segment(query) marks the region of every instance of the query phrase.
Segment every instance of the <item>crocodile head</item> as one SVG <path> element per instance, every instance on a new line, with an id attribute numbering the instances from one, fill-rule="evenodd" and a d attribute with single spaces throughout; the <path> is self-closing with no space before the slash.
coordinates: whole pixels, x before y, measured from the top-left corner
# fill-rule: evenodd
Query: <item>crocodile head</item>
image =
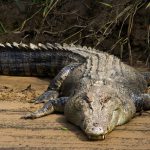
<path id="1" fill-rule="evenodd" d="M 91 91 L 87 93 L 86 92 L 85 96 L 87 100 L 94 99 L 89 103 L 85 102 L 85 99 L 83 95 L 84 103 L 84 104 L 82 107 L 82 113 L 84 117 L 83 122 L 80 124 L 83 131 L 85 132 L 89 139 L 94 140 L 98 140 L 98 139 L 102 140 L 105 139 L 105 135 L 111 131 L 118 125 L 121 108 L 119 98 L 114 96 L 113 93 L 109 93 L 109 92 L 106 93 L 102 92 L 102 91 L 96 94 L 95 94 Z"/>
<path id="2" fill-rule="evenodd" d="M 66 106 L 66 112 L 65 114 L 68 120 L 74 124 L 78 125 L 83 130 L 90 140 L 101 140 L 105 139 L 105 135 L 111 131 L 118 125 L 125 123 L 128 119 L 130 117 L 128 117 L 124 114 L 124 110 L 120 98 L 118 97 L 116 92 L 114 92 L 114 89 L 110 87 L 104 87 L 92 86 L 89 90 L 85 90 L 79 94 L 74 95 L 69 101 Z"/>

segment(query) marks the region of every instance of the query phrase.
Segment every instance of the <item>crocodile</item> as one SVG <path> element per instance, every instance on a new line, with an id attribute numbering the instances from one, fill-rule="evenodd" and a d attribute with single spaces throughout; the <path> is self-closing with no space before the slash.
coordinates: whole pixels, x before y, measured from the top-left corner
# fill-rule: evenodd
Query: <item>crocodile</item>
<path id="1" fill-rule="evenodd" d="M 113 55 L 85 46 L 76 46 L 72 44 L 65 44 L 61 45 L 56 43 L 54 44 L 47 43 L 45 44 L 39 43 L 36 45 L 31 43 L 27 45 L 26 44 L 13 42 L 12 44 L 8 43 L 0 44 L 0 75 L 31 76 L 48 76 L 52 79 L 46 91 L 34 100 L 34 104 L 44 103 L 44 106 L 35 112 L 29 113 L 21 117 L 25 119 L 34 119 L 53 113 L 54 111 L 64 113 L 67 120 L 75 125 L 80 127 L 90 140 L 101 140 L 105 139 L 106 135 L 118 126 L 126 123 L 132 119 L 135 116 L 136 112 L 142 112 L 150 109 L 150 95 L 144 92 L 147 88 L 147 82 L 145 77 L 139 72 L 121 61 L 120 59 Z"/>

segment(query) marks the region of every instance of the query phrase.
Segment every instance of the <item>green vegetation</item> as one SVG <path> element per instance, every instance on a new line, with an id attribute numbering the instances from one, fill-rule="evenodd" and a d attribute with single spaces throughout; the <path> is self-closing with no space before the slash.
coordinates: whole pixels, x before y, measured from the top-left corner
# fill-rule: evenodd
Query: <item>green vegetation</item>
<path id="1" fill-rule="evenodd" d="M 60 127 L 59 129 L 64 131 L 68 131 L 69 129 L 65 127 Z"/>
<path id="2" fill-rule="evenodd" d="M 150 8 L 150 1 L 147 6 L 146 7 L 146 8 Z"/>
<path id="3" fill-rule="evenodd" d="M 112 8 L 113 6 L 111 4 L 102 2 L 101 0 L 97 0 L 97 2 L 107 7 L 108 7 Z"/>
<path id="4" fill-rule="evenodd" d="M 3 33 L 7 32 L 6 31 L 4 26 L 2 22 L 0 22 L 0 34 Z"/>

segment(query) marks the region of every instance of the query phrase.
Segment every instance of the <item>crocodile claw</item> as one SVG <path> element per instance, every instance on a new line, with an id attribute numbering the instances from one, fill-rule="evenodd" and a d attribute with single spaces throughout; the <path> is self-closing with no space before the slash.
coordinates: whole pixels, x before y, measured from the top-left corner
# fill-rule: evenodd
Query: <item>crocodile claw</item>
<path id="1" fill-rule="evenodd" d="M 48 102 L 44 104 L 44 106 L 40 109 L 34 112 L 28 114 L 21 117 L 21 119 L 34 119 L 39 118 L 46 115 L 51 114 L 53 111 L 54 113 L 54 108 L 52 103 L 50 102 L 52 101 L 48 101 Z"/>
<path id="2" fill-rule="evenodd" d="M 27 114 L 21 117 L 21 119 L 36 119 L 37 118 L 35 113 L 29 113 L 31 114 Z"/>

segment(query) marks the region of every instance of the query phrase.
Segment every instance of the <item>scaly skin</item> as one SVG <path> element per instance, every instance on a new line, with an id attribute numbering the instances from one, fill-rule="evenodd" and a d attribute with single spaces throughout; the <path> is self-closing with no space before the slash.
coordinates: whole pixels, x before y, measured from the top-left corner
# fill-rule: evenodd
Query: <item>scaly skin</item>
<path id="1" fill-rule="evenodd" d="M 34 103 L 46 102 L 46 104 L 38 111 L 23 116 L 24 119 L 33 118 L 32 119 L 44 116 L 56 111 L 64 112 L 67 120 L 80 127 L 87 135 L 89 139 L 93 140 L 104 139 L 106 134 L 113 130 L 116 126 L 124 124 L 134 117 L 136 111 L 146 110 L 150 109 L 150 96 L 145 94 L 144 91 L 147 87 L 147 84 L 143 76 L 130 66 L 124 64 L 115 56 L 89 48 L 70 45 L 66 45 L 62 46 L 57 44 L 52 45 L 50 44 L 44 45 L 40 44 L 37 46 L 32 44 L 29 46 L 14 44 L 13 45 L 7 44 L 7 46 L 0 44 L 0 69 L 1 74 L 12 75 L 36 75 L 38 76 L 49 75 L 57 72 L 58 74 L 53 80 L 48 88 Z M 61 70 L 59 74 L 57 70 Z"/>

